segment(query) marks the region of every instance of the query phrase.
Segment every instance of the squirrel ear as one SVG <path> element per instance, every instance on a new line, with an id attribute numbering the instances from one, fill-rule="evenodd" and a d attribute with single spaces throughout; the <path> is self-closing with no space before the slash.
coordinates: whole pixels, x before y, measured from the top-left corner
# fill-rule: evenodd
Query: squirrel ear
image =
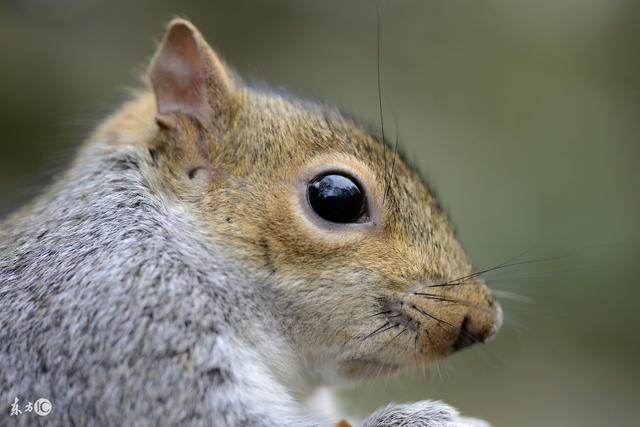
<path id="1" fill-rule="evenodd" d="M 170 122 L 166 120 L 166 115 L 174 113 L 187 115 L 199 121 L 201 125 L 219 130 L 224 127 L 230 113 L 233 89 L 233 84 L 220 60 L 197 29 L 189 22 L 183 19 L 174 19 L 170 23 L 163 40 L 151 63 L 149 74 L 155 95 L 158 115 L 157 119 L 160 124 Z"/>

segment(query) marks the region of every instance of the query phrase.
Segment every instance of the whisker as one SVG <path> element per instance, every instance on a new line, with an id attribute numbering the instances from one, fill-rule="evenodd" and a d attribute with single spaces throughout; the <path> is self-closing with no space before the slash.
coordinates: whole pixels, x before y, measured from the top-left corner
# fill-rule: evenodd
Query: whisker
<path id="1" fill-rule="evenodd" d="M 534 298 L 527 296 L 508 291 L 492 289 L 492 293 L 500 299 L 504 299 L 521 302 L 528 303 L 534 303 L 536 302 Z"/>
<path id="2" fill-rule="evenodd" d="M 369 334 L 362 339 L 362 341 L 364 341 L 375 334 L 376 333 L 382 329 L 388 326 L 391 322 L 386 322 L 386 323 Z"/>
<path id="3" fill-rule="evenodd" d="M 368 339 L 378 334 L 386 331 L 396 326 L 396 324 L 391 324 L 391 322 L 386 322 L 384 325 L 369 334 L 362 339 L 361 342 L 363 342 Z"/>
<path id="4" fill-rule="evenodd" d="M 548 272 L 549 276 L 532 276 L 508 277 L 490 278 L 488 281 L 492 290 L 496 290 L 499 289 L 492 285 L 502 283 L 513 284 L 520 283 L 524 284 L 529 283 L 542 285 L 543 284 L 548 284 L 550 279 L 552 279 L 556 273 L 552 272 Z M 445 283 L 427 286 L 433 288 L 450 288 L 462 286 L 477 286 L 480 284 L 476 281 L 452 281 L 449 283 Z"/>
<path id="5" fill-rule="evenodd" d="M 391 185 L 394 175 L 395 166 L 397 154 L 397 150 L 399 138 L 399 126 L 396 114 L 394 109 L 392 107 L 391 111 L 394 118 L 395 128 L 395 138 L 394 147 L 392 155 L 392 163 L 391 168 L 390 177 L 387 181 L 387 184 L 383 196 L 383 200 L 386 200 L 387 195 L 390 189 Z"/>
<path id="6" fill-rule="evenodd" d="M 517 262 L 511 262 L 512 260 L 506 262 L 493 267 L 477 271 L 468 275 L 455 279 L 453 279 L 443 283 L 430 285 L 426 287 L 444 287 L 454 285 L 456 284 L 489 272 L 495 271 L 501 269 L 513 267 L 522 265 L 545 262 L 553 259 L 540 259 L 536 260 L 529 260 Z"/>
<path id="7" fill-rule="evenodd" d="M 425 331 L 427 338 L 429 342 L 433 353 L 435 354 L 435 346 L 433 342 L 430 334 L 427 328 Z M 440 366 L 438 361 L 436 358 L 435 362 L 438 375 L 441 381 L 443 380 L 442 374 L 440 370 Z M 423 377 L 426 377 L 425 368 L 425 363 L 422 364 L 423 372 Z"/>
<path id="8" fill-rule="evenodd" d="M 407 326 L 404 326 L 403 330 L 397 334 L 392 338 L 391 338 L 387 344 L 387 345 L 389 344 L 397 338 L 404 333 L 408 331 L 408 330 Z"/>
<path id="9" fill-rule="evenodd" d="M 448 302 L 460 305 L 490 313 L 493 311 L 483 307 L 460 300 L 456 299 L 449 298 L 444 296 L 433 294 L 428 293 L 414 292 L 413 295 L 423 296 L 428 299 L 439 301 Z"/>
<path id="10" fill-rule="evenodd" d="M 382 100 L 381 79 L 380 65 L 381 59 L 381 28 L 380 9 L 379 2 L 376 0 L 375 4 L 376 6 L 376 24 L 377 46 L 377 81 L 378 101 L 381 131 L 381 142 L 383 145 L 383 151 L 384 173 L 383 182 L 386 181 L 387 173 L 386 145 L 384 140 L 385 136 Z"/>
<path id="11" fill-rule="evenodd" d="M 380 315 L 392 313 L 391 309 L 386 311 L 378 312 L 372 315 L 365 317 L 368 318 L 375 317 Z"/>
<path id="12" fill-rule="evenodd" d="M 466 286 L 478 286 L 478 282 L 456 282 L 452 283 L 447 283 L 427 286 L 427 287 L 432 288 L 445 288 L 449 287 Z"/>

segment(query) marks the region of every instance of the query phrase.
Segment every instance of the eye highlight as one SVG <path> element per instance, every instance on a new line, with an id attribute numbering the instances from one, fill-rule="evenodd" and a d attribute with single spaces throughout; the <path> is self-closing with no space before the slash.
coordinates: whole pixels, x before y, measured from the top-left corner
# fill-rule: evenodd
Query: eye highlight
<path id="1" fill-rule="evenodd" d="M 325 220 L 330 222 L 343 224 L 363 222 L 362 220 L 366 215 L 367 206 L 365 194 L 355 180 L 345 175 L 337 173 L 327 173 L 329 174 L 320 175 L 313 179 L 308 185 L 307 190 L 309 203 L 316 214 Z"/>

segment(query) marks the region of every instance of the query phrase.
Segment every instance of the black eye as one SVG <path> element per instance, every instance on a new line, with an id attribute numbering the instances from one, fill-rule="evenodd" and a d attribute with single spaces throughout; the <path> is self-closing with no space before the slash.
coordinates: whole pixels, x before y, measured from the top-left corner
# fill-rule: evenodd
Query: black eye
<path id="1" fill-rule="evenodd" d="M 338 174 L 329 174 L 316 177 L 308 186 L 308 196 L 310 204 L 314 211 L 323 219 L 336 223 L 355 223 L 361 218 L 365 211 L 366 204 L 364 194 L 356 182 L 352 179 L 346 176 Z"/>

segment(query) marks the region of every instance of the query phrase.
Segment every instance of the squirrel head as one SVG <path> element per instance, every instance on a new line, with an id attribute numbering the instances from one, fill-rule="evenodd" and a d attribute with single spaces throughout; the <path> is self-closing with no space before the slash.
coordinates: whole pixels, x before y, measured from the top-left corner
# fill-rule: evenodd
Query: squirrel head
<path id="1" fill-rule="evenodd" d="M 145 143 L 160 186 L 188 207 L 211 248 L 235 259 L 257 291 L 273 295 L 274 307 L 282 321 L 296 357 L 325 382 L 359 378 L 427 362 L 493 336 L 501 324 L 501 310 L 483 281 L 477 277 L 446 216 L 420 176 L 399 155 L 353 120 L 343 117 L 336 109 L 267 91 L 249 88 L 234 77 L 191 23 L 180 18 L 171 22 L 148 71 L 155 100 L 149 110 Z"/>

